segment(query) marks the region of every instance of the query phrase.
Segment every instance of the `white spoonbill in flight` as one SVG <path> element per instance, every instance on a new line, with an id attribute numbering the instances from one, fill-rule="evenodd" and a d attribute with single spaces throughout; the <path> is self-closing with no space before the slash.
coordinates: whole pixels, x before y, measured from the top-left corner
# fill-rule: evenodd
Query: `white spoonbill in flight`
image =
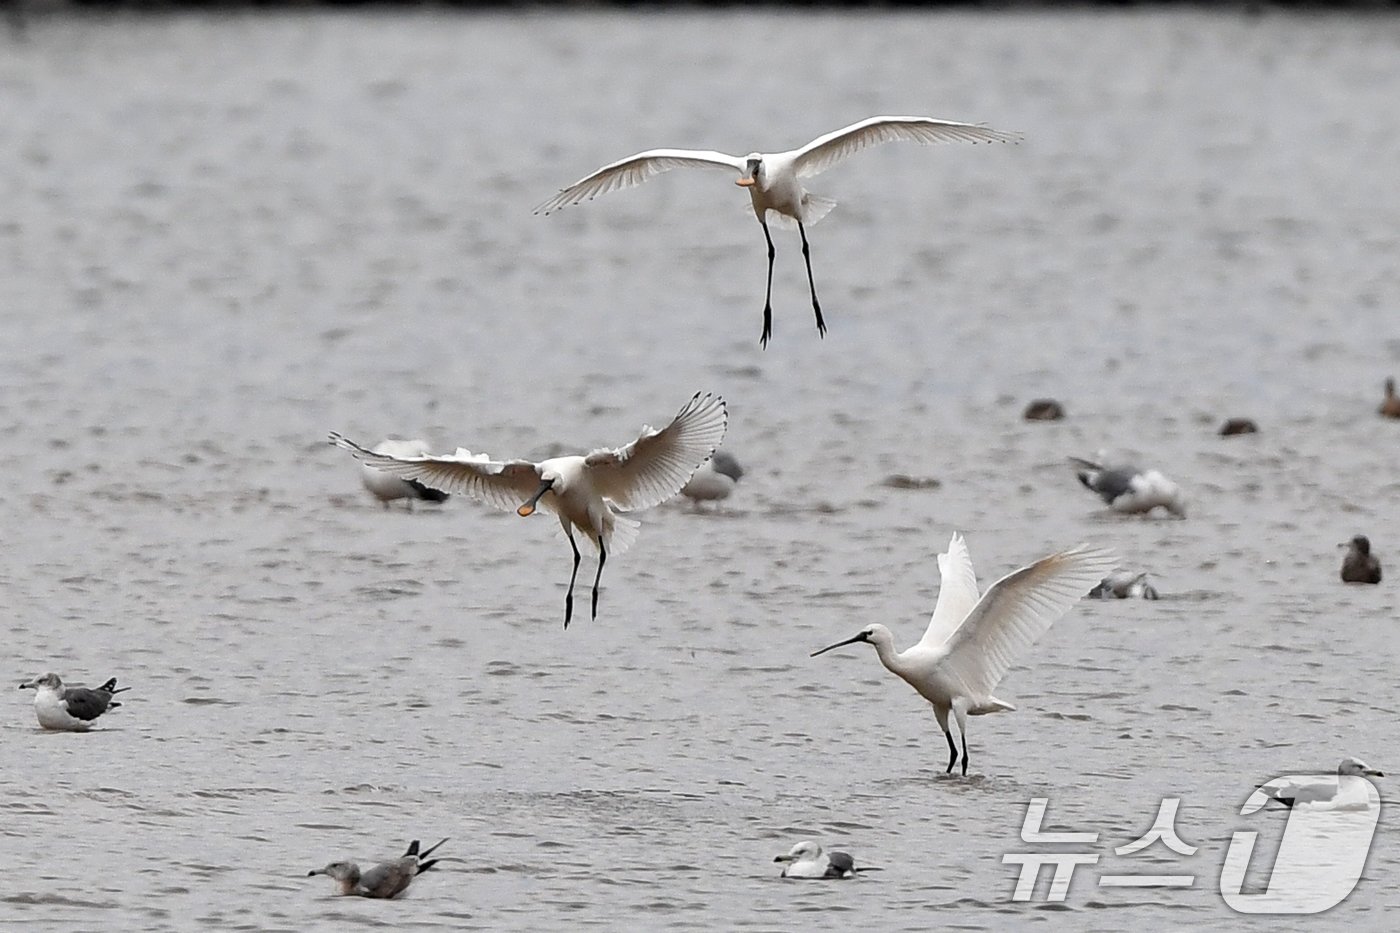
<path id="1" fill-rule="evenodd" d="M 672 169 L 682 167 L 719 168 L 741 172 L 736 184 L 749 190 L 753 210 L 764 231 L 768 253 L 767 286 L 761 344 L 765 347 L 771 335 L 771 290 L 775 251 L 767 222 L 767 213 L 772 210 L 797 222 L 818 330 L 823 337 L 826 329 L 814 284 L 805 224 L 816 224 L 837 202 L 809 194 L 800 181 L 823 172 L 854 153 L 871 146 L 892 141 L 910 141 L 926 144 L 949 142 L 1018 142 L 1019 134 L 998 131 L 982 126 L 917 116 L 875 116 L 824 135 L 799 148 L 777 153 L 754 152 L 742 158 L 711 150 L 649 149 L 602 167 L 538 206 L 534 213 L 543 215 L 617 189 L 634 186 Z"/>
<path id="2" fill-rule="evenodd" d="M 540 505 L 556 514 L 573 551 L 573 569 L 565 603 L 565 629 L 573 612 L 573 591 L 581 558 L 573 533 L 576 528 L 598 547 L 599 561 L 592 593 L 592 617 L 596 619 L 599 581 L 608 554 L 622 554 L 636 538 L 639 524 L 618 512 L 648 509 L 674 496 L 723 439 L 727 425 L 726 403 L 718 396 L 697 393 L 661 431 L 645 426 L 636 441 L 616 449 L 600 448 L 586 455 L 556 457 L 537 463 L 524 460 L 493 461 L 485 454 L 474 454 L 462 447 L 450 455 L 397 456 L 373 452 L 332 431 L 329 440 L 375 468 L 452 494 L 462 493 L 497 508 L 528 517 Z"/>
<path id="3" fill-rule="evenodd" d="M 1107 550 L 1083 545 L 1045 557 L 998 580 L 980 598 L 969 552 L 960 534 L 954 533 L 947 553 L 938 555 L 942 583 L 934 611 L 921 642 L 899 653 L 895 650 L 891 633 L 883 624 L 872 624 L 850 638 L 813 653 L 813 657 L 841 646 L 858 642 L 872 643 L 882 664 L 932 704 L 937 721 L 947 740 L 951 756 L 945 773 L 951 773 L 959 757 L 948 723 L 950 710 L 956 719 L 962 738 L 962 774 L 967 774 L 966 716 L 1015 710 L 1013 706 L 991 695 L 1018 653 L 1024 651 L 1115 565 L 1115 557 Z"/>

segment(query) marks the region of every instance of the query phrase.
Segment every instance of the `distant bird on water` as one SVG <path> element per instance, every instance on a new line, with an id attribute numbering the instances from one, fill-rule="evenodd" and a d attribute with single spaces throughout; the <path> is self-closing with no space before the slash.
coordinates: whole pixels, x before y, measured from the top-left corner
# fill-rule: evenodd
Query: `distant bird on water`
<path id="1" fill-rule="evenodd" d="M 403 499 L 410 511 L 414 500 L 440 503 L 450 498 L 447 493 L 429 487 L 415 480 L 398 477 L 368 465 L 360 467 L 363 486 L 388 509 L 390 501 Z M 390 438 L 382 441 L 372 449 L 372 453 L 403 457 L 422 456 L 430 453 L 430 446 L 422 439 L 404 440 Z"/>
<path id="2" fill-rule="evenodd" d="M 36 689 L 34 708 L 39 725 L 45 729 L 59 731 L 89 731 L 95 720 L 109 709 L 120 707 L 121 703 L 114 700 L 114 695 L 132 688 L 116 688 L 116 678 L 112 678 L 96 689 L 79 686 L 66 687 L 57 673 L 46 673 L 31 681 L 19 684 L 19 689 Z"/>
<path id="3" fill-rule="evenodd" d="M 675 168 L 718 168 L 741 172 L 735 184 L 748 189 L 753 210 L 764 231 L 768 253 L 768 273 L 761 344 L 765 347 L 771 335 L 771 297 L 774 248 L 766 217 L 770 210 L 797 222 L 818 330 L 823 337 L 826 329 L 815 289 L 805 225 L 818 223 L 837 203 L 808 193 L 801 180 L 823 172 L 854 153 L 871 146 L 897 140 L 928 144 L 948 142 L 1018 142 L 1021 136 L 976 125 L 916 116 L 875 116 L 824 135 L 797 149 L 774 153 L 753 152 L 744 158 L 710 150 L 666 149 L 646 150 L 607 165 L 569 186 L 537 207 L 534 213 L 547 214 L 601 194 L 635 185 Z"/>
<path id="4" fill-rule="evenodd" d="M 1024 420 L 1033 421 L 1049 421 L 1062 420 L 1065 416 L 1065 410 L 1059 402 L 1053 399 L 1036 399 L 1029 403 L 1023 413 Z"/>
<path id="5" fill-rule="evenodd" d="M 499 509 L 516 511 L 522 518 L 533 514 L 538 504 L 555 513 L 573 550 L 573 570 L 565 602 L 565 629 L 572 618 L 574 586 L 581 558 L 573 532 L 577 528 L 598 548 L 599 562 L 592 593 L 592 616 L 596 619 L 599 581 L 608 554 L 622 554 L 635 539 L 640 524 L 618 513 L 648 509 L 674 496 L 722 440 L 728 423 L 725 402 L 717 396 L 697 393 L 661 431 L 645 425 L 638 439 L 620 448 L 600 448 L 584 456 L 562 456 L 536 463 L 524 460 L 493 461 L 485 454 L 474 454 L 461 447 L 452 455 L 401 457 L 375 453 L 333 432 L 329 441 L 378 469 L 451 493 L 463 493 Z"/>
<path id="6" fill-rule="evenodd" d="M 702 501 L 721 501 L 729 498 L 745 471 L 733 456 L 723 450 L 716 450 L 710 459 L 698 468 L 680 492 L 698 506 Z"/>
<path id="7" fill-rule="evenodd" d="M 448 840 L 443 838 L 439 843 L 420 853 L 418 839 L 411 842 L 404 856 L 378 865 L 362 875 L 358 866 L 352 862 L 333 862 L 322 868 L 309 871 L 307 877 L 323 874 L 338 882 L 338 894 L 347 896 L 351 895 L 369 898 L 390 899 L 395 898 L 407 890 L 415 876 L 433 868 L 439 860 L 425 858 Z"/>
<path id="8" fill-rule="evenodd" d="M 1379 584 L 1382 578 L 1380 563 L 1377 557 L 1371 553 L 1371 547 L 1368 537 L 1364 535 L 1355 535 L 1347 545 L 1348 549 L 1339 574 L 1344 582 L 1353 583 Z"/>
<path id="9" fill-rule="evenodd" d="M 1018 654 L 1023 652 L 1114 566 L 1115 558 L 1109 551 L 1084 545 L 1045 557 L 998 580 L 980 598 L 970 555 L 961 535 L 954 533 L 947 552 L 937 557 L 942 581 L 933 614 L 921 641 L 902 652 L 896 652 L 890 630 L 881 624 L 871 624 L 852 637 L 812 653 L 813 657 L 844 645 L 866 641 L 874 646 L 880 662 L 932 704 L 937 721 L 952 754 L 945 773 L 951 773 L 959 758 L 949 726 L 949 713 L 953 713 L 962 737 L 962 774 L 967 774 L 966 717 L 1015 710 L 1014 706 L 991 695 Z"/>
<path id="10" fill-rule="evenodd" d="M 1396 393 L 1396 386 L 1394 378 L 1387 378 L 1384 385 L 1385 396 L 1378 410 L 1379 414 L 1386 417 L 1400 419 L 1400 397 Z"/>
<path id="11" fill-rule="evenodd" d="M 786 878 L 812 880 L 841 880 L 855 878 L 860 872 L 880 870 L 873 867 L 857 867 L 852 856 L 847 853 L 838 851 L 826 852 L 816 841 L 806 840 L 794 845 L 788 853 L 774 857 L 774 863 L 788 863 L 779 876 Z"/>
<path id="12" fill-rule="evenodd" d="M 1125 572 L 1108 575 L 1087 594 L 1087 598 L 1112 599 L 1142 598 L 1156 601 L 1159 597 L 1158 591 L 1147 580 L 1147 572 L 1138 573 Z"/>
<path id="13" fill-rule="evenodd" d="M 1232 436 L 1257 433 L 1259 429 L 1256 423 L 1252 419 L 1240 417 L 1226 419 L 1218 431 L 1219 436 Z"/>
<path id="14" fill-rule="evenodd" d="M 1146 513 L 1157 507 L 1162 507 L 1177 517 L 1185 517 L 1184 502 L 1178 485 L 1156 470 L 1142 471 L 1132 465 L 1105 466 L 1093 461 L 1070 456 L 1070 460 L 1076 467 L 1076 475 L 1084 486 L 1097 494 L 1115 511 L 1123 513 Z"/>

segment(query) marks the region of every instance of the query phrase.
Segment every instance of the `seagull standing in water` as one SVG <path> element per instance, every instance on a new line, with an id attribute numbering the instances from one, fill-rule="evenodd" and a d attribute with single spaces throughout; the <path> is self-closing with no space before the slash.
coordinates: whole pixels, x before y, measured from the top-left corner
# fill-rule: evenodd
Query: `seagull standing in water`
<path id="1" fill-rule="evenodd" d="M 362 875 L 354 862 L 333 862 L 322 868 L 309 871 L 307 877 L 323 874 L 337 881 L 339 894 L 381 899 L 393 899 L 408 889 L 414 877 L 433 868 L 439 860 L 425 858 L 448 840 L 443 838 L 439 843 L 420 853 L 418 840 L 412 841 L 403 857 L 376 866 Z"/>
<path id="2" fill-rule="evenodd" d="M 880 870 L 872 867 L 857 867 L 852 856 L 844 852 L 834 851 L 827 854 L 816 841 L 806 840 L 794 845 L 788 853 L 774 857 L 774 863 L 788 863 L 779 876 L 785 878 L 822 880 L 848 879 L 855 878 L 860 872 Z"/>
<path id="3" fill-rule="evenodd" d="M 564 628 L 568 627 L 573 612 L 573 592 L 581 557 L 574 535 L 576 528 L 598 548 L 599 562 L 592 593 L 592 617 L 596 619 L 599 581 L 608 554 L 622 554 L 636 538 L 639 524 L 617 512 L 648 509 L 674 496 L 722 440 L 728 423 L 724 400 L 714 395 L 697 393 L 663 430 L 645 426 L 637 440 L 618 449 L 601 448 L 585 455 L 557 457 L 537 463 L 524 460 L 497 461 L 462 448 L 452 455 L 401 457 L 375 453 L 333 432 L 329 440 L 375 468 L 451 493 L 463 493 L 497 508 L 529 517 L 539 505 L 556 514 L 573 551 L 573 570 L 566 595 Z"/>
<path id="4" fill-rule="evenodd" d="M 1018 653 L 1023 652 L 1113 567 L 1116 559 L 1110 551 L 1083 545 L 1045 557 L 998 580 L 980 598 L 970 555 L 961 535 L 954 533 L 947 552 L 937 557 L 942 581 L 936 605 L 922 640 L 903 652 L 896 652 L 890 630 L 880 623 L 868 626 L 852 637 L 812 653 L 813 657 L 847 644 L 866 642 L 874 646 L 880 662 L 932 704 L 937 721 L 948 743 L 951 756 L 945 773 L 951 773 L 958 760 L 958 751 L 949 727 L 949 713 L 955 717 L 962 739 L 962 775 L 968 772 L 966 717 L 1015 710 L 1014 706 L 991 695 Z"/>
<path id="5" fill-rule="evenodd" d="M 57 731 L 88 731 L 95 720 L 110 708 L 121 707 L 121 703 L 114 700 L 114 695 L 132 688 L 116 688 L 116 678 L 112 678 L 95 690 L 79 686 L 66 687 L 57 673 L 46 673 L 30 681 L 19 685 L 19 689 L 36 689 L 34 707 L 37 719 L 42 728 Z"/>
<path id="6" fill-rule="evenodd" d="M 765 347 L 771 335 L 771 289 L 775 250 L 767 222 L 769 210 L 797 222 L 818 331 L 823 337 L 826 329 L 814 284 L 805 225 L 818 223 L 837 203 L 808 193 L 801 180 L 816 175 L 864 148 L 892 141 L 910 141 L 926 144 L 949 142 L 1018 142 L 1021 136 L 981 126 L 917 116 L 875 116 L 824 135 L 799 148 L 775 153 L 754 152 L 742 158 L 711 150 L 655 149 L 644 151 L 605 166 L 569 186 L 537 207 L 534 213 L 546 214 L 604 193 L 635 185 L 675 168 L 718 168 L 740 172 L 736 184 L 749 190 L 753 211 L 763 229 L 768 249 L 768 271 L 761 344 Z"/>

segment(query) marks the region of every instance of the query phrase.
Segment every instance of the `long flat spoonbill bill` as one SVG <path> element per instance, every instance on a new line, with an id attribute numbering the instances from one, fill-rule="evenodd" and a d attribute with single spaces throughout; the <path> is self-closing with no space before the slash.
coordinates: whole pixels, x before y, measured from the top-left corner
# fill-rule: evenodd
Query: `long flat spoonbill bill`
<path id="1" fill-rule="evenodd" d="M 620 448 L 599 448 L 586 455 L 556 457 L 537 463 L 524 460 L 493 461 L 485 453 L 475 454 L 461 447 L 452 455 L 395 456 L 373 452 L 332 431 L 328 440 L 373 467 L 445 492 L 466 494 L 493 507 L 528 517 L 540 505 L 557 515 L 573 552 L 573 571 L 566 596 L 564 628 L 568 627 L 573 612 L 573 592 L 581 558 L 573 533 L 578 528 L 598 549 L 599 561 L 592 593 L 592 617 L 596 619 L 599 581 L 608 554 L 622 554 L 636 538 L 640 524 L 618 513 L 648 509 L 674 496 L 723 439 L 727 425 L 726 403 L 718 396 L 697 393 L 661 431 L 645 425 L 638 439 Z"/>
<path id="2" fill-rule="evenodd" d="M 1018 653 L 1026 649 L 1116 565 L 1112 552 L 1083 545 L 1048 556 L 998 579 L 980 598 L 970 555 L 961 535 L 954 533 L 947 553 L 937 556 L 942 583 L 933 614 L 920 642 L 900 653 L 895 650 L 891 633 L 883 624 L 871 624 L 850 638 L 814 652 L 812 657 L 848 644 L 865 641 L 873 645 L 882 664 L 932 704 L 937 721 L 948 743 L 951 756 L 945 773 L 951 773 L 959 757 L 949 726 L 949 712 L 954 713 L 962 740 L 962 775 L 967 773 L 966 717 L 1014 710 L 1014 706 L 991 695 Z"/>
<path id="3" fill-rule="evenodd" d="M 950 142 L 1019 142 L 1019 134 L 998 131 L 983 126 L 916 116 L 874 116 L 821 136 L 799 148 L 775 153 L 754 152 L 742 158 L 711 150 L 655 149 L 644 151 L 605 166 L 565 188 L 535 209 L 536 214 L 546 214 L 614 190 L 634 186 L 677 167 L 721 168 L 741 172 L 735 184 L 748 189 L 754 212 L 764 231 L 768 254 L 767 286 L 761 344 L 765 347 L 771 335 L 771 290 L 775 251 L 766 217 L 769 210 L 797 221 L 819 336 L 827 330 L 814 286 L 805 223 L 817 224 L 837 203 L 808 193 L 800 180 L 817 175 L 864 148 L 891 141 L 909 141 L 927 144 Z"/>

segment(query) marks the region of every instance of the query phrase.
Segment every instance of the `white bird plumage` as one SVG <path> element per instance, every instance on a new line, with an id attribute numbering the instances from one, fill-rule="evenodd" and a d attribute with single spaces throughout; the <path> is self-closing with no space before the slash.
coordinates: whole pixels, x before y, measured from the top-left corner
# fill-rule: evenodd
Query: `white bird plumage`
<path id="1" fill-rule="evenodd" d="M 853 637 L 814 652 L 813 657 L 841 646 L 861 641 L 872 643 L 882 664 L 930 702 L 951 752 L 947 773 L 958 763 L 958 752 L 949 727 L 949 713 L 955 717 L 962 739 L 962 774 L 967 774 L 966 716 L 1015 710 L 1013 706 L 991 695 L 1015 658 L 1069 610 L 1114 565 L 1115 557 L 1107 550 L 1083 545 L 1047 556 L 999 579 L 979 598 L 970 555 L 960 534 L 954 533 L 947 553 L 938 556 L 942 581 L 935 608 L 921 641 L 902 652 L 896 652 L 890 630 L 880 623 L 868 626 Z"/>
<path id="2" fill-rule="evenodd" d="M 565 628 L 571 619 L 574 586 L 581 558 L 573 533 L 577 528 L 598 548 L 599 562 L 592 594 L 592 615 L 596 619 L 599 581 L 607 556 L 625 552 L 637 535 L 638 523 L 617 512 L 648 509 L 674 496 L 724 437 L 728 416 L 722 397 L 697 393 L 663 430 L 645 426 L 636 440 L 620 448 L 599 448 L 588 454 L 550 458 L 539 463 L 523 460 L 493 461 L 485 454 L 474 454 L 463 448 L 448 456 L 397 456 L 375 453 L 333 432 L 329 442 L 347 450 L 369 466 L 448 492 L 465 494 L 499 509 L 529 516 L 539 503 L 557 516 L 573 551 L 574 566 L 566 598 Z"/>
<path id="3" fill-rule="evenodd" d="M 1385 777 L 1381 770 L 1373 769 L 1360 759 L 1349 757 L 1340 762 L 1334 776 L 1319 775 L 1314 778 L 1275 779 L 1261 786 L 1256 792 L 1289 808 L 1305 804 L 1320 809 L 1365 809 L 1369 803 L 1366 777 Z"/>
<path id="4" fill-rule="evenodd" d="M 391 501 L 403 499 L 411 512 L 414 500 L 439 503 L 447 499 L 447 494 L 430 488 L 417 481 L 396 476 L 364 463 L 360 468 L 362 483 L 368 492 L 388 508 Z M 373 453 L 404 457 L 429 455 L 431 449 L 426 441 L 419 439 L 406 440 L 395 438 L 387 438 L 372 448 Z"/>
<path id="5" fill-rule="evenodd" d="M 826 328 L 815 290 L 805 224 L 815 224 L 835 206 L 835 201 L 810 195 L 800 181 L 820 173 L 862 149 L 893 141 L 909 141 L 927 144 L 950 142 L 1018 142 L 1019 134 L 998 131 L 983 126 L 919 116 L 875 116 L 828 133 L 796 149 L 773 153 L 754 152 L 743 158 L 716 151 L 663 148 L 643 151 L 609 164 L 565 188 L 536 208 L 535 213 L 546 214 L 614 190 L 635 186 L 675 168 L 716 168 L 740 171 L 737 184 L 748 189 L 754 213 L 763 228 L 768 250 L 768 273 L 761 344 L 765 347 L 771 335 L 771 297 L 774 248 L 766 218 L 770 210 L 796 221 L 800 235 L 818 331 L 823 336 Z"/>

